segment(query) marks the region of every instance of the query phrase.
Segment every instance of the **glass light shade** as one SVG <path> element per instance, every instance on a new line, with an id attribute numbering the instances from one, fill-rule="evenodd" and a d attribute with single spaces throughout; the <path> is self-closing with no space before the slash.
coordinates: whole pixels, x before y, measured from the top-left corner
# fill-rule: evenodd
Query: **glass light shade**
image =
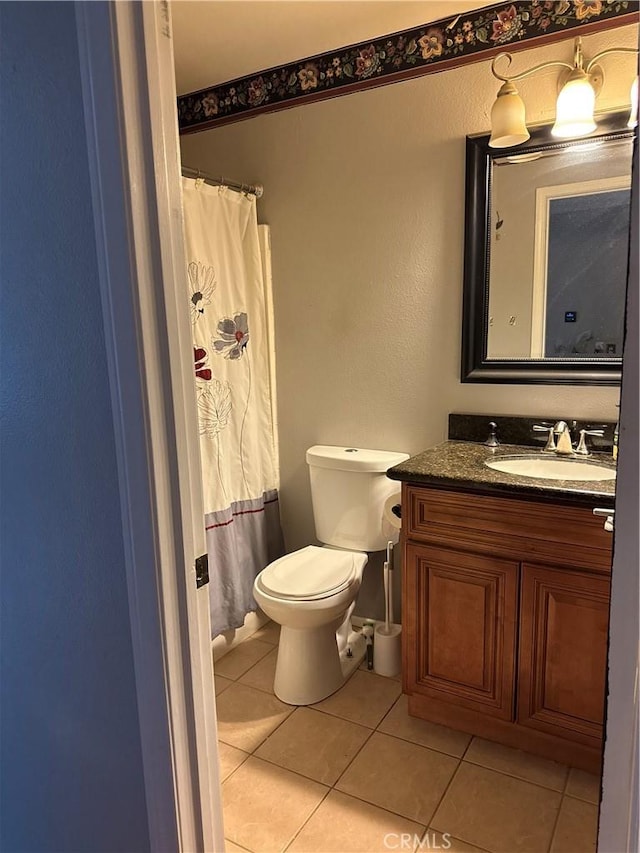
<path id="1" fill-rule="evenodd" d="M 551 132 L 553 137 L 568 138 L 586 136 L 597 128 L 594 118 L 595 98 L 595 92 L 586 73 L 580 69 L 576 69 L 570 75 L 558 96 L 556 107 L 556 120 Z"/>
<path id="2" fill-rule="evenodd" d="M 635 128 L 638 123 L 638 79 L 637 75 L 631 87 L 630 99 L 631 101 L 631 109 L 628 124 L 628 128 Z"/>
<path id="3" fill-rule="evenodd" d="M 517 91 L 516 87 L 510 82 L 505 82 L 501 87 L 491 111 L 491 122 L 492 132 L 488 145 L 493 148 L 506 148 L 520 144 L 531 138 L 526 126 L 525 106 Z"/>

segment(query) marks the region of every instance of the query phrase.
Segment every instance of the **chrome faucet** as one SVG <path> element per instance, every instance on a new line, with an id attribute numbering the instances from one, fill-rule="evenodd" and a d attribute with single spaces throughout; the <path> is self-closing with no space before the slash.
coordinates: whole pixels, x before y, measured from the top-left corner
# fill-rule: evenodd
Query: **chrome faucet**
<path id="1" fill-rule="evenodd" d="M 570 429 L 568 425 L 565 421 L 558 421 L 553 428 L 554 435 L 558 436 L 556 447 L 556 453 L 559 455 L 573 455 L 574 451 L 572 442 Z"/>
<path id="2" fill-rule="evenodd" d="M 593 436 L 604 437 L 604 427 L 600 428 L 590 428 L 580 429 L 580 437 L 578 445 L 575 451 L 576 455 L 585 456 L 590 456 L 591 454 L 586 442 L 586 436 Z"/>
<path id="3" fill-rule="evenodd" d="M 570 426 L 564 421 L 560 420 L 554 424 L 534 424 L 532 428 L 534 432 L 548 432 L 548 436 L 544 451 L 547 452 L 554 452 L 560 455 L 574 455 Z"/>

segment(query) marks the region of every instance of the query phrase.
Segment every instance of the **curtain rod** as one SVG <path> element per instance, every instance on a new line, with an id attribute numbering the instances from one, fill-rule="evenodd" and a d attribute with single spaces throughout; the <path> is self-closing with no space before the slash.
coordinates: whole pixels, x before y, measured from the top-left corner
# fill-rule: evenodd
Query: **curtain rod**
<path id="1" fill-rule="evenodd" d="M 182 166 L 182 177 L 201 179 L 207 184 L 214 186 L 224 186 L 234 190 L 248 194 L 254 194 L 258 200 L 263 196 L 264 190 L 263 185 L 242 184 L 226 180 L 222 177 L 218 178 L 212 176 L 201 170 L 192 168 L 187 166 Z"/>

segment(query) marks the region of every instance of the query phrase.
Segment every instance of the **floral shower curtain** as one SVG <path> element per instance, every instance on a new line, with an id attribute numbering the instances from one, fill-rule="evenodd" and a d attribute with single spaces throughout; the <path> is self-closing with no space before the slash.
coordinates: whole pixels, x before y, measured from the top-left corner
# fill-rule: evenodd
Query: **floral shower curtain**
<path id="1" fill-rule="evenodd" d="M 183 191 L 189 291 L 186 295 L 192 320 L 194 357 L 210 582 L 210 610 L 213 635 L 241 626 L 247 613 L 257 609 L 252 593 L 254 578 L 267 564 L 284 553 L 278 506 L 279 479 L 275 414 L 274 357 L 268 228 L 257 224 L 256 197 L 184 178 Z"/>

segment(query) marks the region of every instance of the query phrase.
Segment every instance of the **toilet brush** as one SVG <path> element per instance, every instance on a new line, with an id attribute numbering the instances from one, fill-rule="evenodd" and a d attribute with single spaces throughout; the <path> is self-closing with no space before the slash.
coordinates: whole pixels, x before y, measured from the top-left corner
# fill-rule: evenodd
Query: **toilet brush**
<path id="1" fill-rule="evenodd" d="M 384 582 L 385 604 L 385 634 L 390 634 L 391 625 L 393 616 L 392 606 L 393 594 L 391 579 L 391 564 L 393 552 L 393 543 L 388 540 L 387 547 L 386 560 L 384 564 Z"/>
<path id="2" fill-rule="evenodd" d="M 384 625 L 379 625 L 375 631 L 374 656 L 374 669 L 379 675 L 394 676 L 400 672 L 401 658 L 401 647 L 400 642 L 401 626 L 393 624 L 393 565 L 392 561 L 393 551 L 393 541 L 388 541 L 386 559 L 384 563 L 383 574 L 385 605 L 385 618 Z"/>

